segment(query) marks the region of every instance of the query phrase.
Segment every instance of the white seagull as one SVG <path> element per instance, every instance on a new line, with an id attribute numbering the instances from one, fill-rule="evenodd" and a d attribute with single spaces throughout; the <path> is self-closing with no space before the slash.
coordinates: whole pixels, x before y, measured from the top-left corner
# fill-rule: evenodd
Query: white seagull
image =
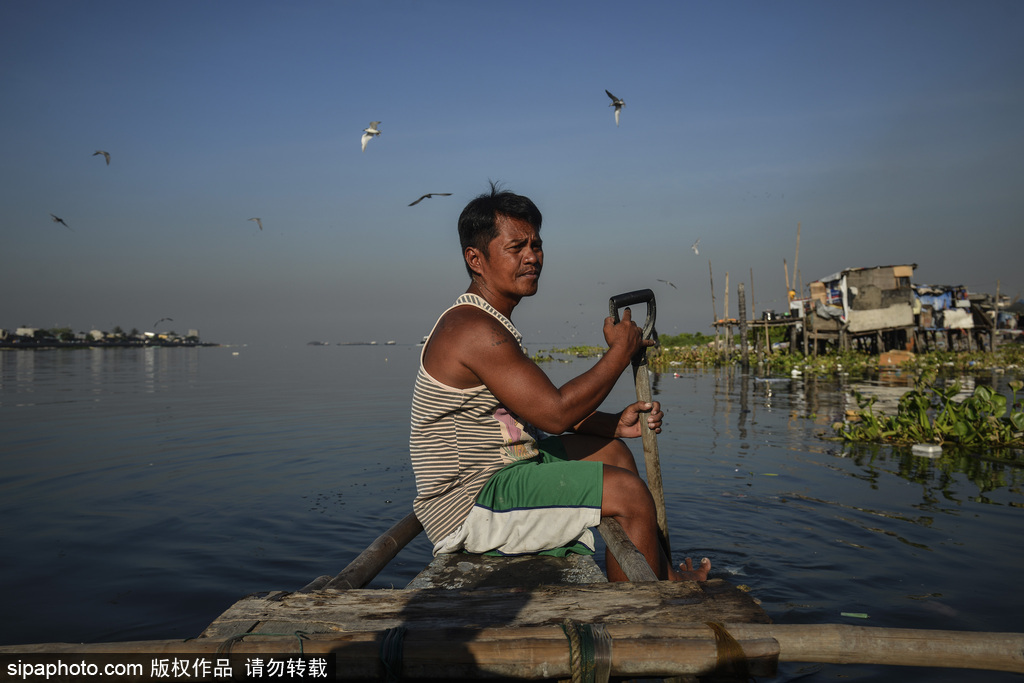
<path id="1" fill-rule="evenodd" d="M 380 121 L 372 121 L 368 128 L 364 129 L 361 139 L 362 151 L 365 152 L 368 141 L 375 137 L 380 135 L 378 128 Z"/>
<path id="2" fill-rule="evenodd" d="M 430 198 L 434 196 L 449 196 L 453 193 L 431 193 L 425 194 L 419 198 L 408 205 L 409 206 L 414 206 L 420 202 L 424 199 Z"/>
<path id="3" fill-rule="evenodd" d="M 691 248 L 695 254 L 695 255 L 699 255 L 698 247 L 699 241 L 700 243 L 700 238 L 698 238 L 691 246 Z"/>
<path id="4" fill-rule="evenodd" d="M 110 165 L 110 154 L 107 152 L 102 150 L 98 150 L 93 153 L 92 157 L 93 156 L 102 155 L 105 159 L 106 165 Z"/>
<path id="5" fill-rule="evenodd" d="M 248 219 L 248 221 L 252 221 L 256 222 L 258 226 L 260 231 L 262 231 L 262 225 L 261 220 L 259 217 L 256 217 Z"/>
<path id="6" fill-rule="evenodd" d="M 51 217 L 53 222 L 62 224 L 63 225 L 70 230 L 71 230 L 70 226 L 61 218 L 51 213 Z"/>
<path id="7" fill-rule="evenodd" d="M 657 279 L 657 281 L 665 283 L 669 285 L 673 288 L 678 289 L 673 283 L 667 280 L 659 279 Z"/>
<path id="8" fill-rule="evenodd" d="M 605 91 L 608 96 L 612 99 L 612 103 L 608 106 L 612 106 L 616 109 L 614 111 L 616 124 L 617 128 L 619 126 L 620 112 L 622 107 L 625 106 L 625 102 L 621 99 L 616 97 L 606 89 Z"/>

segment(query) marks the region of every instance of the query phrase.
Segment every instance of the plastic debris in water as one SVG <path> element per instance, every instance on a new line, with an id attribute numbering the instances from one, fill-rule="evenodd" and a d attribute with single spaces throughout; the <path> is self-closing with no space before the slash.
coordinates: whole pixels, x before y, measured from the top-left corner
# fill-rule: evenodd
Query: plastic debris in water
<path id="1" fill-rule="evenodd" d="M 869 618 L 867 613 L 857 612 L 841 612 L 841 616 L 846 617 L 850 617 L 854 618 L 865 619 Z"/>
<path id="2" fill-rule="evenodd" d="M 923 443 L 919 444 L 914 444 L 911 450 L 913 454 L 933 458 L 941 456 L 942 452 L 941 446 L 936 444 L 928 444 Z"/>

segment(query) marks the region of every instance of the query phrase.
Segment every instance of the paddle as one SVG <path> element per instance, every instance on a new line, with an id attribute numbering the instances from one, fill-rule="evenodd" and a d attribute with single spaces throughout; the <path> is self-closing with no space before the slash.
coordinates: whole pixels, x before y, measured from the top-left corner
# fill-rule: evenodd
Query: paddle
<path id="1" fill-rule="evenodd" d="M 640 419 L 641 435 L 644 451 L 647 483 L 655 502 L 660 540 L 667 555 L 671 557 L 663 488 L 656 434 L 649 427 L 646 419 Z M 609 301 L 609 311 L 615 322 L 619 322 L 618 309 L 640 303 L 647 303 L 647 315 L 642 329 L 644 340 L 653 338 L 656 313 L 656 305 L 654 293 L 649 289 L 643 289 L 614 296 Z M 631 359 L 638 401 L 645 402 L 652 401 L 646 353 L 646 347 L 642 347 Z"/>

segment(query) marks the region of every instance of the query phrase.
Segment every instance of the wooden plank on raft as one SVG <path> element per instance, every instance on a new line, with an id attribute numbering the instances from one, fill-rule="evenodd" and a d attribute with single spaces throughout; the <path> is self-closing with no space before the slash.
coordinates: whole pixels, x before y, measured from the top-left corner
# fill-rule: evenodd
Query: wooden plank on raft
<path id="1" fill-rule="evenodd" d="M 511 587 L 529 588 L 542 585 L 603 583 L 608 581 L 591 556 L 571 554 L 564 557 L 535 555 L 511 557 L 497 557 L 458 553 L 454 554 L 440 554 L 405 587 L 411 589 L 436 588 L 453 589 Z"/>
<path id="2" fill-rule="evenodd" d="M 548 584 L 579 584 L 608 582 L 592 556 L 570 554 L 564 557 L 536 555 L 494 557 L 460 553 L 439 555 L 408 584 L 406 588 L 438 588 L 533 587 Z M 597 528 L 609 549 L 630 581 L 656 581 L 657 578 L 642 555 L 628 538 L 617 521 L 606 516 Z"/>
<path id="3" fill-rule="evenodd" d="M 298 630 L 314 633 L 379 630 L 401 626 L 420 629 L 520 627 L 559 624 L 567 617 L 585 623 L 679 624 L 697 622 L 731 622 L 770 623 L 769 617 L 751 597 L 720 578 L 701 583 L 691 582 L 599 583 L 578 586 L 550 585 L 530 588 L 353 590 L 341 591 L 326 590 L 307 593 L 274 593 L 244 598 L 227 609 L 199 637 L 221 639 L 245 633 L 290 633 Z"/>

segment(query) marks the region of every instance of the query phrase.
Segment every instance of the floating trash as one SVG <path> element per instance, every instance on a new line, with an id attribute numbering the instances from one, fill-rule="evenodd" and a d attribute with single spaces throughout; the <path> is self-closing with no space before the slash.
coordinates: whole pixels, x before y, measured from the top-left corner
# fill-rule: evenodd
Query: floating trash
<path id="1" fill-rule="evenodd" d="M 867 613 L 857 612 L 841 612 L 841 616 L 845 617 L 849 617 L 863 619 L 868 619 L 869 617 Z"/>
<path id="2" fill-rule="evenodd" d="M 942 455 L 942 449 L 940 445 L 934 444 L 926 444 L 922 443 L 913 445 L 911 450 L 913 454 L 931 458 L 936 458 Z"/>

